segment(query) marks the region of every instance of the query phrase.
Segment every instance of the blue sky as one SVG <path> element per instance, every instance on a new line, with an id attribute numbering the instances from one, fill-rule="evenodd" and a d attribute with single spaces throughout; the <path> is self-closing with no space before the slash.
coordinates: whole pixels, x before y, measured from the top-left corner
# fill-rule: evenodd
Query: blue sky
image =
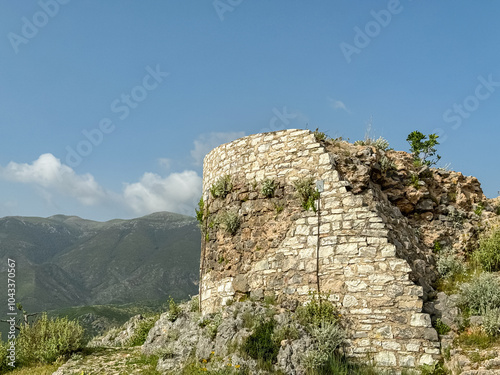
<path id="1" fill-rule="evenodd" d="M 244 135 L 287 128 L 319 128 L 334 138 L 363 139 L 370 119 L 372 137 L 385 137 L 396 150 L 409 150 L 405 138 L 412 130 L 440 134 L 440 165 L 478 177 L 487 196 L 494 197 L 500 189 L 499 163 L 500 43 L 500 2 L 390 0 L 386 1 L 210 0 L 97 1 L 57 0 L 23 1 L 6 0 L 0 4 L 0 215 L 48 216 L 60 213 L 98 220 L 135 217 L 162 210 L 190 214 L 201 193 L 202 158 L 212 147 Z"/>

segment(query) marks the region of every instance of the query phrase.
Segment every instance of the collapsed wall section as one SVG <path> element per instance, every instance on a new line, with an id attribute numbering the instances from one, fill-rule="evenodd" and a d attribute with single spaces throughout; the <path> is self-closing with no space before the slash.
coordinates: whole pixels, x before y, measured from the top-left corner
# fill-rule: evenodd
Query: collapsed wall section
<path id="1" fill-rule="evenodd" d="M 433 363 L 439 356 L 439 345 L 436 331 L 432 328 L 429 314 L 422 314 L 423 288 L 410 280 L 409 275 L 416 272 L 414 258 L 409 262 L 404 257 L 411 253 L 411 240 L 405 241 L 408 231 L 403 220 L 399 228 L 389 224 L 392 206 L 369 189 L 362 195 L 355 195 L 346 189 L 350 182 L 343 181 L 335 167 L 334 159 L 309 130 L 285 130 L 272 133 L 252 135 L 221 146 L 211 151 L 205 158 L 203 179 L 204 203 L 206 211 L 200 278 L 200 298 L 203 313 L 213 312 L 231 300 L 242 298 L 249 295 L 258 298 L 271 296 L 284 306 L 289 305 L 294 301 L 305 302 L 311 291 L 327 292 L 338 305 L 347 319 L 350 336 L 347 353 L 352 356 L 371 356 L 379 366 L 404 368 Z M 308 179 L 324 181 L 324 190 L 320 195 L 317 212 L 303 210 L 293 184 Z M 231 176 L 232 186 L 228 196 L 216 198 L 209 191 L 222 176 Z M 223 218 L 229 213 L 237 216 L 239 227 L 232 233 L 224 229 Z M 274 193 L 269 197 L 262 192 L 262 185 L 266 180 L 275 183 Z M 406 251 L 401 251 L 401 246 L 407 246 Z"/>

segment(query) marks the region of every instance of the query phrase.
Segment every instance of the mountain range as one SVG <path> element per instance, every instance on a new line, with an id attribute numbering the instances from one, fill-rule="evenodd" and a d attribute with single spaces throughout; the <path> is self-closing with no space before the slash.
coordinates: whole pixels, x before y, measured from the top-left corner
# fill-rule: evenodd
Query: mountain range
<path id="1" fill-rule="evenodd" d="M 55 310 L 75 306 L 138 303 L 165 300 L 170 296 L 176 299 L 182 299 L 198 293 L 200 246 L 201 237 L 195 218 L 167 212 L 159 212 L 136 219 L 101 222 L 87 220 L 74 216 L 55 215 L 47 218 L 29 217 L 5 217 L 0 219 L 0 281 L 0 296 L 4 296 L 4 312 L 7 308 L 7 282 L 8 258 L 16 261 L 16 302 L 20 302 L 27 311 L 38 311 Z"/>

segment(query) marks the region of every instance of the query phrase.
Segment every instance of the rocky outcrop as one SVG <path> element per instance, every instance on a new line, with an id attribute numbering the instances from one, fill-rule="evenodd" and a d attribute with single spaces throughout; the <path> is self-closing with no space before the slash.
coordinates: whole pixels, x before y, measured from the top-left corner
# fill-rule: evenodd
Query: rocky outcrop
<path id="1" fill-rule="evenodd" d="M 251 374 L 267 374 L 268 372 L 260 369 L 256 360 L 241 354 L 240 348 L 245 341 L 254 331 L 255 325 L 262 321 L 271 320 L 275 321 L 275 332 L 290 326 L 292 319 L 292 312 L 286 309 L 251 301 L 233 303 L 216 313 L 204 315 L 191 311 L 189 304 L 180 305 L 182 312 L 173 322 L 168 312 L 163 314 L 150 331 L 142 349 L 143 354 L 150 355 L 158 355 L 160 358 L 156 369 L 162 373 L 175 373 L 191 362 L 199 368 L 210 370 L 219 370 L 230 366 L 234 368 L 247 371 Z M 282 341 L 274 368 L 280 370 L 289 375 L 305 375 L 304 357 L 311 346 L 312 339 L 303 327 L 297 327 L 297 338 Z"/>

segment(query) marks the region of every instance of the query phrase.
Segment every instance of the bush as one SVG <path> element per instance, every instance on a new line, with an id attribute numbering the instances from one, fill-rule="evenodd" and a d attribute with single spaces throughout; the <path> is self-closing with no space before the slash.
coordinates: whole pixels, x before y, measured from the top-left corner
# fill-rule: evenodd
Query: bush
<path id="1" fill-rule="evenodd" d="M 386 172 L 390 170 L 395 170 L 397 167 L 395 163 L 391 161 L 388 157 L 384 155 L 381 159 L 380 162 L 381 170 L 384 172 Z"/>
<path id="2" fill-rule="evenodd" d="M 378 139 L 372 142 L 373 146 L 383 151 L 387 151 L 389 148 L 389 142 L 385 139 L 383 137 L 379 137 Z"/>
<path id="3" fill-rule="evenodd" d="M 270 179 L 266 179 L 262 182 L 261 189 L 261 193 L 266 197 L 270 198 L 274 196 L 274 194 L 276 187 L 274 180 Z"/>
<path id="4" fill-rule="evenodd" d="M 365 140 L 359 140 L 354 142 L 354 145 L 363 146 L 372 146 L 383 151 L 385 151 L 389 150 L 389 143 L 387 140 L 382 137 L 380 137 L 376 140 L 366 136 Z"/>
<path id="5" fill-rule="evenodd" d="M 465 273 L 465 265 L 457 255 L 450 250 L 446 250 L 441 253 L 437 261 L 437 269 L 441 277 L 448 278 L 452 278 L 459 274 Z"/>
<path id="6" fill-rule="evenodd" d="M 204 230 L 205 212 L 205 207 L 203 197 L 201 197 L 198 203 L 198 209 L 195 209 L 196 216 L 200 229 Z"/>
<path id="7" fill-rule="evenodd" d="M 22 326 L 16 342 L 17 353 L 19 362 L 24 365 L 37 363 L 48 364 L 55 362 L 58 358 L 67 356 L 83 348 L 83 344 L 84 330 L 78 322 L 69 320 L 65 318 L 49 319 L 44 312 L 41 318 L 29 325 Z"/>
<path id="8" fill-rule="evenodd" d="M 336 306 L 334 306 L 332 302 L 328 300 L 328 294 L 318 294 L 314 292 L 311 295 L 311 300 L 306 305 L 297 307 L 296 316 L 300 324 L 306 327 L 311 326 L 318 327 L 325 322 L 335 324 L 339 322 L 341 316 Z"/>
<path id="9" fill-rule="evenodd" d="M 497 230 L 488 237 L 481 239 L 479 249 L 474 252 L 473 257 L 482 267 L 485 270 L 491 272 L 500 271 L 500 230 Z"/>
<path id="10" fill-rule="evenodd" d="M 240 220 L 237 213 L 233 211 L 225 211 L 219 214 L 217 219 L 218 223 L 222 224 L 227 233 L 234 235 L 238 229 L 240 225 Z"/>
<path id="11" fill-rule="evenodd" d="M 500 308 L 500 280 L 492 274 L 488 273 L 481 273 L 480 275 L 471 280 L 471 282 L 463 284 L 460 288 L 460 304 L 466 309 L 468 309 L 471 314 L 477 314 L 482 315 L 491 309 Z"/>
<path id="12" fill-rule="evenodd" d="M 312 348 L 308 350 L 306 357 L 306 367 L 310 369 L 315 369 L 320 368 L 327 364 L 331 356 L 336 354 L 345 341 L 346 337 L 345 331 L 337 324 L 324 321 L 318 326 L 312 326 L 310 333 L 314 340 Z"/>
<path id="13" fill-rule="evenodd" d="M 325 133 L 319 131 L 319 128 L 315 128 L 317 129 L 313 132 L 313 134 L 317 142 L 324 141 L 328 138 L 327 137 Z"/>
<path id="14" fill-rule="evenodd" d="M 495 337 L 500 335 L 500 308 L 496 308 L 487 310 L 483 317 L 483 328 L 487 334 L 491 337 Z"/>
<path id="15" fill-rule="evenodd" d="M 279 349 L 279 343 L 277 343 L 273 336 L 274 328 L 275 324 L 273 319 L 263 322 L 256 326 L 254 331 L 246 340 L 243 346 L 243 351 L 252 358 L 258 360 L 260 365 L 264 369 L 268 370 L 272 369 L 272 364 L 276 362 Z"/>
<path id="16" fill-rule="evenodd" d="M 150 331 L 153 327 L 159 316 L 153 316 L 155 317 L 150 317 L 140 321 L 138 326 L 135 330 L 134 334 L 132 335 L 127 343 L 127 346 L 139 346 L 143 345 Z"/>
<path id="17" fill-rule="evenodd" d="M 168 314 L 168 319 L 172 322 L 173 322 L 181 315 L 182 311 L 181 307 L 176 303 L 172 297 L 170 297 L 169 300 L 169 307 L 167 312 Z"/>
<path id="18" fill-rule="evenodd" d="M 436 150 L 435 146 L 440 144 L 437 140 L 439 136 L 435 134 L 431 134 L 426 136 L 418 131 L 414 131 L 409 134 L 406 140 L 410 145 L 410 151 L 412 152 L 414 159 L 421 162 L 422 164 L 430 166 L 435 164 L 439 161 L 441 157 L 436 154 Z M 435 159 L 428 159 L 434 157 L 435 155 Z"/>
<path id="19" fill-rule="evenodd" d="M 8 369 L 12 369 L 13 368 L 7 365 L 11 361 L 6 357 L 8 357 L 10 353 L 8 352 L 9 344 L 8 342 L 3 342 L 1 339 L 1 333 L 0 336 L 0 373 L 5 373 Z"/>
<path id="20" fill-rule="evenodd" d="M 304 210 L 308 210 L 312 208 L 316 212 L 315 204 L 315 200 L 317 200 L 321 194 L 316 190 L 313 178 L 305 178 L 294 182 L 294 186 L 301 200 L 301 204 Z"/>
<path id="21" fill-rule="evenodd" d="M 438 317 L 433 325 L 436 331 L 439 335 L 444 335 L 448 333 L 451 329 L 448 325 L 443 322 L 441 322 L 443 321 L 439 318 Z"/>
<path id="22" fill-rule="evenodd" d="M 215 198 L 225 198 L 228 194 L 232 190 L 233 186 L 230 175 L 225 175 L 217 180 L 212 186 L 210 189 L 211 194 Z"/>

